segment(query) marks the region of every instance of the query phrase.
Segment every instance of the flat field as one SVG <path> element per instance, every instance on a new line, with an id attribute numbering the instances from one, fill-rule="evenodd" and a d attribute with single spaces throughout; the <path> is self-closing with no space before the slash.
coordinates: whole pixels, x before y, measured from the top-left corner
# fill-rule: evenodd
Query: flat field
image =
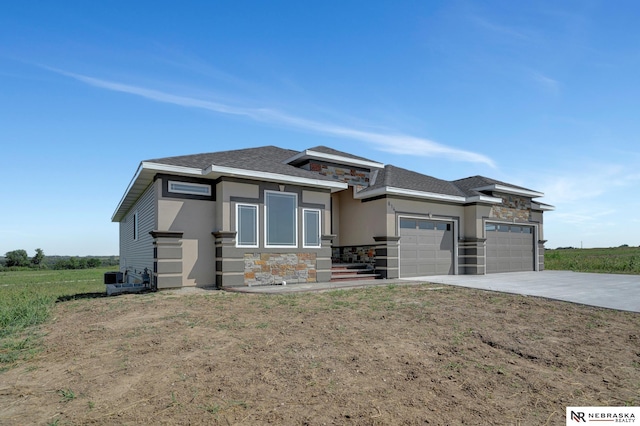
<path id="1" fill-rule="evenodd" d="M 577 272 L 588 272 L 609 273 L 632 274 L 636 275 L 640 274 L 640 247 L 619 247 L 615 248 L 570 249 L 545 250 L 545 269 L 554 270 L 569 270 Z"/>
<path id="2" fill-rule="evenodd" d="M 568 303 L 424 283 L 420 285 L 390 285 L 349 290 L 287 295 L 240 294 L 206 290 L 174 291 L 113 297 L 81 297 L 56 303 L 44 323 L 13 335 L 38 334 L 38 344 L 28 356 L 18 357 L 0 375 L 0 424 L 82 425 L 141 424 L 241 424 L 376 425 L 451 424 L 564 425 L 565 406 L 640 405 L 640 314 L 587 307 Z"/>

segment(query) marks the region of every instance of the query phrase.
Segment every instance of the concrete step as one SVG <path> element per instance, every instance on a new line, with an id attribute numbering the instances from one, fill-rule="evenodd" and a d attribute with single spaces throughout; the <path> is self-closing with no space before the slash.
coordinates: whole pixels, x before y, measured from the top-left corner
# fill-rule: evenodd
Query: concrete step
<path id="1" fill-rule="evenodd" d="M 364 273 L 360 274 L 332 274 L 331 279 L 332 282 L 341 281 L 353 281 L 368 280 L 379 279 L 381 275 L 374 273 Z"/>
<path id="2" fill-rule="evenodd" d="M 369 280 L 381 278 L 370 265 L 364 264 L 332 264 L 332 270 L 331 281 Z"/>

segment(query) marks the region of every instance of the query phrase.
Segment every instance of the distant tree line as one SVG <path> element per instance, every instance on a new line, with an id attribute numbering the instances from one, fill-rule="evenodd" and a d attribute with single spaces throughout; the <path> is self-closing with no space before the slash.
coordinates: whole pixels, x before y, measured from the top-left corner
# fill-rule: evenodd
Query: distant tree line
<path id="1" fill-rule="evenodd" d="M 24 249 L 10 251 L 5 254 L 4 258 L 0 258 L 0 268 L 7 269 L 54 269 L 58 270 L 67 269 L 81 269 L 96 268 L 102 266 L 114 266 L 119 264 L 119 260 L 118 256 L 102 256 L 98 257 L 90 256 L 79 257 L 73 256 L 46 256 L 41 248 L 36 248 L 34 256 L 30 258 Z"/>
<path id="2" fill-rule="evenodd" d="M 554 250 L 576 250 L 579 248 L 571 246 L 566 246 L 568 247 L 558 247 Z M 623 244 L 617 247 L 609 247 L 612 248 L 627 248 L 634 247 L 627 244 Z M 640 247 L 639 245 L 638 247 Z"/>

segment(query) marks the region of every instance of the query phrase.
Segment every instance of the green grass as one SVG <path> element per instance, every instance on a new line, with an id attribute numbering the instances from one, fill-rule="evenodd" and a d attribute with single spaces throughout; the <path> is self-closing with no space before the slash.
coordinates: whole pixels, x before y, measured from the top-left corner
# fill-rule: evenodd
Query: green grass
<path id="1" fill-rule="evenodd" d="M 0 272 L 0 371 L 6 370 L 22 359 L 27 359 L 37 352 L 39 346 L 38 335 L 36 327 L 47 320 L 56 301 L 60 298 L 67 298 L 82 294 L 104 292 L 103 275 L 106 271 L 113 270 L 113 266 L 104 268 L 77 270 L 40 270 L 10 271 Z"/>
<path id="2" fill-rule="evenodd" d="M 568 270 L 579 272 L 617 273 L 626 274 L 640 274 L 640 247 L 620 247 L 616 248 L 578 249 L 567 249 L 545 250 L 545 269 L 552 270 Z"/>
<path id="3" fill-rule="evenodd" d="M 58 392 L 59 396 L 60 394 L 62 402 L 67 402 L 72 400 L 76 398 L 77 397 L 75 393 L 75 392 L 70 389 L 62 389 L 58 390 Z"/>

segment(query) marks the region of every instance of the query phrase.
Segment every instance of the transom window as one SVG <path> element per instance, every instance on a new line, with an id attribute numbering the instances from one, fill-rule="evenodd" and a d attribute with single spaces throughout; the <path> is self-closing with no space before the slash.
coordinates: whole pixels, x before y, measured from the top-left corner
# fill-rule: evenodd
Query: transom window
<path id="1" fill-rule="evenodd" d="M 188 182 L 172 181 L 168 181 L 168 192 L 192 195 L 211 196 L 211 185 L 195 183 Z"/>
<path id="2" fill-rule="evenodd" d="M 310 209 L 303 209 L 303 232 L 304 238 L 303 243 L 303 247 L 321 247 L 320 233 L 321 235 L 320 216 L 320 210 Z"/>
<path id="3" fill-rule="evenodd" d="M 265 239 L 267 247 L 297 247 L 297 195 L 292 193 L 265 191 Z"/>
<path id="4" fill-rule="evenodd" d="M 532 226 L 507 225 L 505 224 L 496 224 L 487 223 L 485 226 L 485 231 L 492 232 L 496 231 L 501 232 L 520 233 L 531 234 L 533 230 Z"/>
<path id="5" fill-rule="evenodd" d="M 236 221 L 237 241 L 236 245 L 239 247 L 258 247 L 258 205 L 240 204 L 236 204 Z"/>
<path id="6" fill-rule="evenodd" d="M 446 231 L 451 231 L 451 224 L 446 222 L 434 221 L 420 219 L 404 218 L 400 218 L 400 228 L 407 229 L 435 230 Z"/>

